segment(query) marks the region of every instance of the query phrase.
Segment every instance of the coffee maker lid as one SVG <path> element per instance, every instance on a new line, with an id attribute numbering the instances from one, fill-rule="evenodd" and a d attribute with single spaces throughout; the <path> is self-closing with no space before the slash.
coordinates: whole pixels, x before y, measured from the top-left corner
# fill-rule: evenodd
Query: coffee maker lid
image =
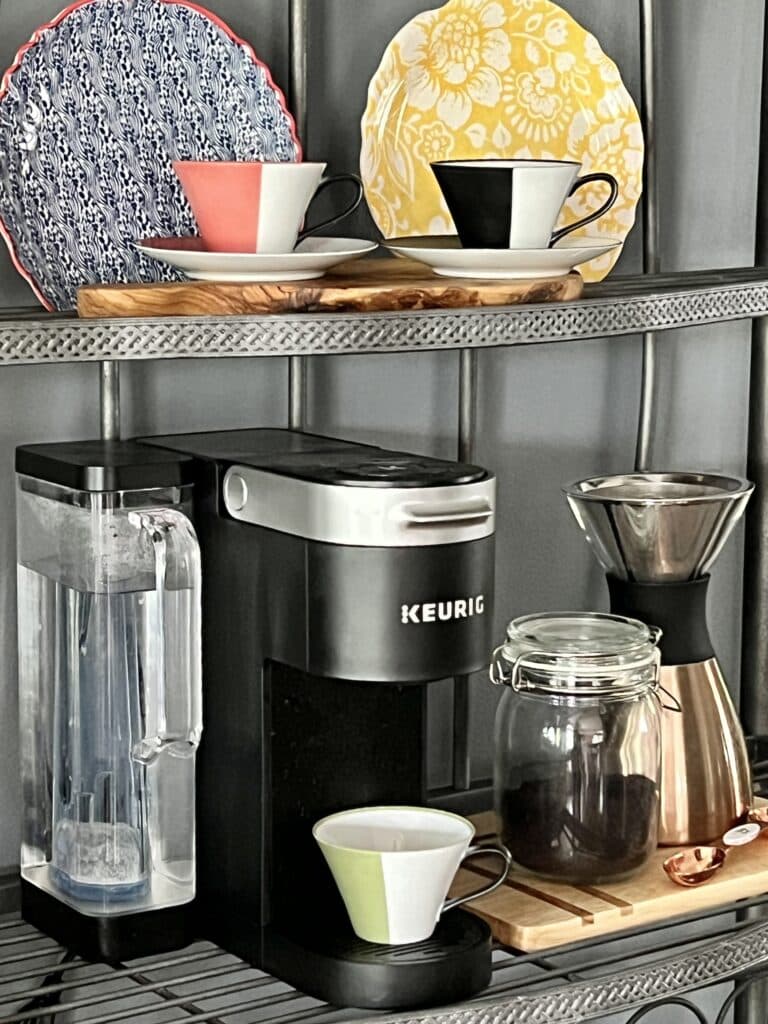
<path id="1" fill-rule="evenodd" d="M 306 482 L 341 487 L 365 487 L 378 489 L 440 487 L 468 484 L 488 479 L 490 475 L 483 467 L 426 456 L 390 450 L 367 444 L 279 428 L 255 428 L 142 438 L 149 445 L 166 447 L 225 465 L 243 466 Z"/>
<path id="2" fill-rule="evenodd" d="M 480 467 L 406 453 L 377 449 L 372 452 L 334 452 L 332 458 L 324 459 L 314 455 L 303 457 L 292 456 L 272 461 L 268 467 L 269 472 L 313 483 L 343 487 L 410 488 L 441 487 L 473 483 L 486 479 L 489 473 Z"/>
<path id="3" fill-rule="evenodd" d="M 193 482 L 194 461 L 190 456 L 165 449 L 146 446 L 134 441 L 112 441 L 91 440 L 87 441 L 24 445 L 16 449 L 15 469 L 17 473 L 76 490 L 90 492 L 130 491 L 182 486 Z"/>

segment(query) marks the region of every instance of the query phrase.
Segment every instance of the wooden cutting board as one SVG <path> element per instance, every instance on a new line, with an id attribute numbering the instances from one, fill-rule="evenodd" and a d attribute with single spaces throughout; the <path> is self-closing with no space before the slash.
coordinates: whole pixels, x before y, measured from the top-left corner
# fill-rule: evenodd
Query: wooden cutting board
<path id="1" fill-rule="evenodd" d="M 596 886 L 577 886 L 547 881 L 513 869 L 505 884 L 490 895 L 472 902 L 466 907 L 488 922 L 496 939 L 504 945 L 529 952 L 542 950 L 647 924 L 763 894 L 768 890 L 768 838 L 760 837 L 749 845 L 730 849 L 725 865 L 710 881 L 696 888 L 683 888 L 670 881 L 663 870 L 662 863 L 675 849 L 659 848 L 640 872 L 626 881 Z M 450 895 L 462 895 L 482 886 L 485 880 L 498 874 L 498 857 L 474 858 L 457 876 Z M 493 814 L 474 817 L 478 839 L 490 841 L 495 829 Z"/>
<path id="2" fill-rule="evenodd" d="M 583 280 L 576 271 L 562 277 L 520 281 L 500 281 L 443 278 L 433 274 L 421 264 L 403 259 L 383 258 L 350 262 L 333 269 L 326 276 L 306 281 L 266 283 L 215 283 L 196 281 L 157 284 L 89 285 L 80 289 L 78 295 L 78 313 L 82 318 L 119 317 L 234 315 L 308 312 L 368 312 L 498 306 L 577 299 L 583 291 Z"/>

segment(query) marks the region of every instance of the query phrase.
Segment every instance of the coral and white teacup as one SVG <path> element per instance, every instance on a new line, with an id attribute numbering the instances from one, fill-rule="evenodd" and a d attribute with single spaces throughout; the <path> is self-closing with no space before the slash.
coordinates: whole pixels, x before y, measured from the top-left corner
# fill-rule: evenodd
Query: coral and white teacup
<path id="1" fill-rule="evenodd" d="M 363 195 L 362 183 L 356 175 L 344 174 L 323 178 L 327 164 L 310 162 L 206 161 L 175 161 L 173 165 L 196 219 L 204 246 L 211 252 L 279 254 L 292 252 L 297 242 L 352 213 L 361 202 Z M 356 191 L 354 200 L 338 213 L 305 231 L 300 230 L 307 210 L 313 198 L 326 188 L 342 181 L 353 181 Z"/>

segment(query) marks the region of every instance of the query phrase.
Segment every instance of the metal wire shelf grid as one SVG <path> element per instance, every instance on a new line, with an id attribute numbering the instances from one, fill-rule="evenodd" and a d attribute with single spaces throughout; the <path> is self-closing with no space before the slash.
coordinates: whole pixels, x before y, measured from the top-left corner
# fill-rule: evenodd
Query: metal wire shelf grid
<path id="1" fill-rule="evenodd" d="M 672 329 L 768 315 L 768 267 L 615 278 L 588 288 L 584 300 L 500 308 L 415 311 L 372 314 L 301 314 L 212 317 L 180 317 L 90 320 L 26 310 L 8 310 L 0 315 L 0 365 L 83 361 L 338 354 L 367 354 L 413 351 L 440 351 L 581 340 Z"/>
<path id="2" fill-rule="evenodd" d="M 750 975 L 768 963 L 768 900 L 768 895 L 669 923 L 623 933 L 620 937 L 593 939 L 544 954 L 521 954 L 499 948 L 494 954 L 492 985 L 480 996 L 460 1006 L 428 1011 L 384 1015 L 355 1010 L 340 1010 L 317 1002 L 204 941 L 177 953 L 138 960 L 116 968 L 67 957 L 59 946 L 13 915 L 0 920 L 0 1024 L 49 1021 L 54 1015 L 56 1024 L 110 1024 L 121 1021 L 140 1021 L 144 1024 L 293 1024 L 300 1022 L 331 1024 L 375 1019 L 382 1024 L 406 1024 L 555 1024 L 595 1020 L 603 1016 L 677 998 L 699 989 Z"/>

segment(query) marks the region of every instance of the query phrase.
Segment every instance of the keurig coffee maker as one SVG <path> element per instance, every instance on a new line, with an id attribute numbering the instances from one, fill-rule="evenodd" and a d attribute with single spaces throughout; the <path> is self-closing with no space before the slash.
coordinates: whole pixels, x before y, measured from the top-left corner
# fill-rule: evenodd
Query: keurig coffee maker
<path id="1" fill-rule="evenodd" d="M 494 560 L 494 478 L 485 469 L 285 430 L 252 430 L 146 439 L 144 443 L 190 457 L 196 462 L 194 520 L 203 555 L 203 703 L 205 732 L 199 758 L 198 817 L 199 906 L 204 933 L 219 944 L 311 994 L 341 1005 L 401 1007 L 453 1001 L 485 986 L 490 978 L 490 934 L 482 921 L 458 909 L 446 915 L 429 941 L 410 947 L 371 946 L 354 937 L 334 882 L 311 835 L 312 823 L 337 810 L 364 805 L 426 803 L 426 682 L 476 670 L 488 663 Z"/>
<path id="2" fill-rule="evenodd" d="M 199 906 L 204 933 L 219 944 L 311 994 L 337 1004 L 389 1008 L 449 1002 L 483 988 L 490 980 L 490 933 L 483 922 L 459 909 L 444 916 L 430 941 L 406 947 L 372 946 L 354 937 L 332 877 L 311 835 L 312 824 L 332 812 L 363 805 L 426 804 L 426 683 L 486 666 L 490 644 L 494 557 L 494 477 L 481 468 L 290 431 L 265 429 L 146 439 L 144 443 L 190 457 L 196 462 L 194 520 L 203 555 L 203 703 L 205 730 L 199 758 L 198 827 Z"/>
<path id="3" fill-rule="evenodd" d="M 25 913 L 66 943 L 73 929 L 87 931 L 86 955 L 118 959 L 188 940 L 175 906 L 194 893 L 194 848 L 190 832 L 197 814 L 197 932 L 309 993 L 338 1004 L 393 1008 L 451 1002 L 483 988 L 490 979 L 490 933 L 485 923 L 459 909 L 448 912 L 427 942 L 397 947 L 368 945 L 354 936 L 333 880 L 310 831 L 318 818 L 360 805 L 426 804 L 426 682 L 485 667 L 490 644 L 494 557 L 494 477 L 481 468 L 284 430 L 250 430 L 114 442 L 28 446 L 19 450 L 22 712 L 30 733 L 25 762 Z M 187 518 L 191 495 L 202 564 L 203 731 L 194 803 L 189 788 L 200 726 L 194 656 L 197 541 Z"/>
<path id="4" fill-rule="evenodd" d="M 660 836 L 661 844 L 704 843 L 714 840 L 742 820 L 752 801 L 749 761 L 742 730 L 712 646 L 707 627 L 706 606 L 709 571 L 745 508 L 754 487 L 748 481 L 717 474 L 682 473 L 642 473 L 586 479 L 565 488 L 569 506 L 606 572 L 612 611 L 661 628 L 661 683 L 671 707 L 662 717 L 662 760 Z"/>

